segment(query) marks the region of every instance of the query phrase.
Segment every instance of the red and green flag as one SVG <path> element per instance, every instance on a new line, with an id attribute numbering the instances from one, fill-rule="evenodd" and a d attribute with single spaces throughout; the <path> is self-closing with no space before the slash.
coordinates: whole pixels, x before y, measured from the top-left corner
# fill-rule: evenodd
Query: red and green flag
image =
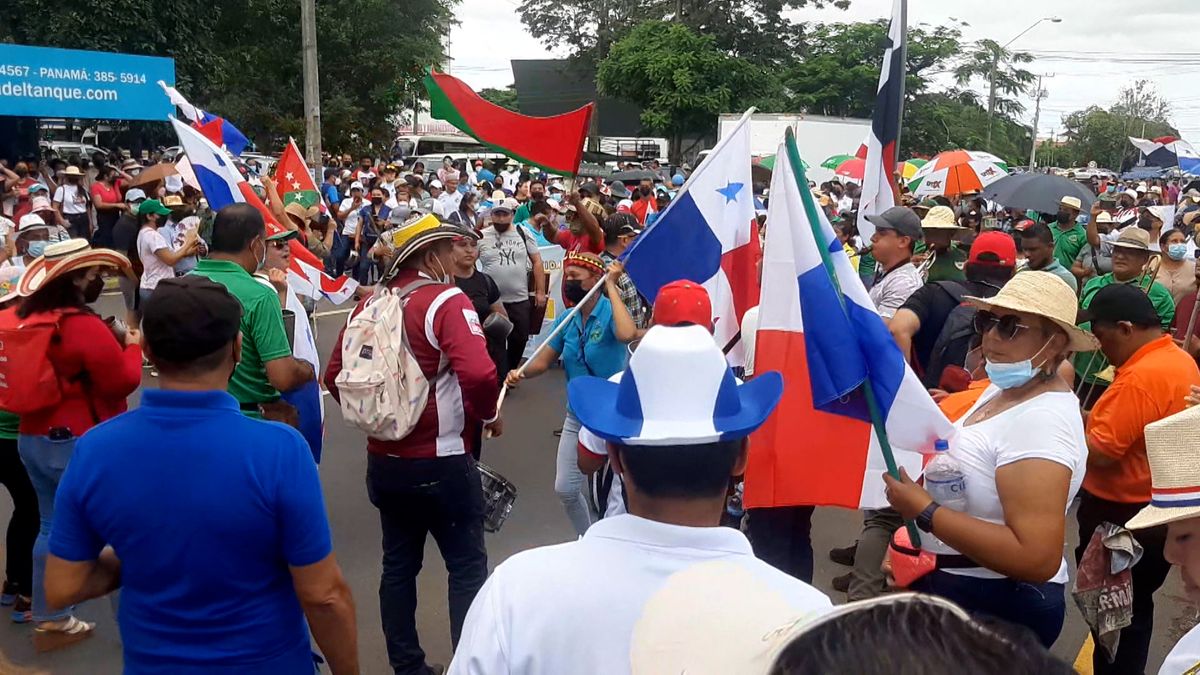
<path id="1" fill-rule="evenodd" d="M 538 117 L 522 115 L 484 100 L 461 80 L 431 69 L 424 80 L 431 104 L 431 113 L 434 118 L 446 121 L 483 144 L 520 162 L 537 166 L 551 173 L 574 176 L 578 169 L 594 103 L 590 103 L 574 111 L 549 117 Z"/>
<path id="2" fill-rule="evenodd" d="M 275 170 L 275 176 L 280 194 L 285 205 L 296 201 L 307 209 L 318 205 L 324 213 L 328 211 L 322 199 L 310 171 L 293 139 L 289 139 L 289 143 L 284 149 Z"/>

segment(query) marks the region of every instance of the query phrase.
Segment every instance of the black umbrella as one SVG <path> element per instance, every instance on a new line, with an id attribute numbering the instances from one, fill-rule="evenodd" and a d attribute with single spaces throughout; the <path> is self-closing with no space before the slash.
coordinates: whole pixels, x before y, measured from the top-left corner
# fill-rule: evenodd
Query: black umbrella
<path id="1" fill-rule="evenodd" d="M 982 195 L 985 199 L 992 200 L 1006 207 L 1036 211 L 1042 213 L 1057 213 L 1061 199 L 1066 196 L 1073 196 L 1080 199 L 1082 212 L 1089 212 L 1096 197 L 1090 189 L 1075 181 L 1049 174 L 1034 174 L 1029 173 L 1007 176 L 992 183 L 983 190 Z"/>

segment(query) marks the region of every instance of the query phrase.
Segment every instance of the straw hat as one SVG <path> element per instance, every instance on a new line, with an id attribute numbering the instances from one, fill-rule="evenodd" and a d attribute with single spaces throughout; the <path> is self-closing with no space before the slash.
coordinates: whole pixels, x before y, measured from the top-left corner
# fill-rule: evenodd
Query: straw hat
<path id="1" fill-rule="evenodd" d="M 1112 215 L 1107 211 L 1102 211 L 1097 214 L 1096 219 L 1096 223 L 1112 224 L 1113 220 Z"/>
<path id="2" fill-rule="evenodd" d="M 965 230 L 965 228 L 958 226 L 953 210 L 949 207 L 942 205 L 938 205 L 929 209 L 928 212 L 921 221 L 921 226 L 923 229 L 946 230 Z"/>
<path id="3" fill-rule="evenodd" d="M 1063 196 L 1060 201 L 1060 205 L 1067 207 L 1076 211 L 1080 211 L 1082 208 L 1082 203 L 1079 197 L 1067 195 L 1069 196 Z"/>
<path id="4" fill-rule="evenodd" d="M 1122 231 L 1116 241 L 1112 243 L 1112 247 L 1133 249 L 1145 252 L 1150 252 L 1150 240 L 1149 235 L 1146 231 L 1136 227 L 1130 227 Z"/>
<path id="5" fill-rule="evenodd" d="M 18 287 L 18 294 L 23 297 L 31 295 L 55 279 L 75 271 L 89 267 L 108 267 L 115 268 L 133 279 L 132 268 L 129 260 L 124 255 L 108 249 L 93 249 L 84 239 L 71 239 L 47 245 L 43 256 L 36 259 L 28 265 Z"/>
<path id="6" fill-rule="evenodd" d="M 83 176 L 83 173 L 78 166 L 70 165 L 64 169 L 63 174 L 65 176 Z"/>
<path id="7" fill-rule="evenodd" d="M 1130 529 L 1146 528 L 1200 516 L 1200 462 L 1195 461 L 1200 447 L 1200 407 L 1191 407 L 1171 416 L 1145 426 L 1145 441 L 1152 477 L 1151 502 L 1125 524 Z"/>
<path id="8" fill-rule="evenodd" d="M 989 311 L 997 308 L 1037 315 L 1052 321 L 1068 335 L 1070 349 L 1074 351 L 1090 351 L 1098 349 L 1098 340 L 1089 332 L 1078 328 L 1075 324 L 1078 311 L 1078 300 L 1072 289 L 1061 279 L 1052 273 L 1037 271 L 1026 271 L 1015 275 L 995 296 L 988 298 L 967 296 L 963 299 L 977 308 Z"/>
<path id="9" fill-rule="evenodd" d="M 451 225 L 443 224 L 438 217 L 432 214 L 428 214 L 397 229 L 392 236 L 392 243 L 395 253 L 384 278 L 389 279 L 395 275 L 400 263 L 427 244 L 443 239 L 448 239 L 463 235 L 463 229 Z"/>

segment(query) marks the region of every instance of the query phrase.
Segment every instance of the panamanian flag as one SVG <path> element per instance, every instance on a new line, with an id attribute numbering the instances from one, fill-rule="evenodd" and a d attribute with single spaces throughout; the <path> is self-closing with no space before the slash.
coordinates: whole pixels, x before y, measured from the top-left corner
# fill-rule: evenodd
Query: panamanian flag
<path id="1" fill-rule="evenodd" d="M 758 372 L 779 371 L 784 375 L 784 395 L 775 412 L 751 438 L 743 501 L 748 508 L 802 505 L 832 505 L 858 509 L 886 506 L 882 476 L 888 465 L 885 453 L 890 451 L 896 465 L 916 477 L 922 469 L 922 451 L 931 450 L 937 438 L 949 439 L 954 430 L 906 361 L 875 308 L 825 215 L 814 203 L 790 128 L 783 146 L 779 149 L 772 178 L 754 370 Z M 877 421 L 891 447 L 886 449 L 874 425 Z M 865 391 L 869 387 L 875 403 L 874 415 Z"/>
<path id="2" fill-rule="evenodd" d="M 218 146 L 222 146 L 234 156 L 240 156 L 250 144 L 248 138 L 230 122 L 222 117 L 207 112 L 193 105 L 177 90 L 160 80 L 158 83 L 173 105 L 177 106 L 184 115 L 201 134 Z"/>
<path id="3" fill-rule="evenodd" d="M 857 226 L 863 241 L 870 241 L 875 231 L 874 224 L 867 220 L 867 215 L 876 215 L 897 204 L 897 187 L 894 173 L 897 165 L 898 147 L 903 109 L 905 68 L 906 0 L 894 0 L 891 20 L 889 25 L 887 46 L 883 57 L 871 128 L 866 141 L 865 166 L 859 206 Z"/>
<path id="4" fill-rule="evenodd" d="M 196 129 L 171 116 L 170 120 L 191 165 L 201 189 L 214 212 L 232 203 L 247 203 L 253 206 L 262 214 L 269 234 L 283 229 L 234 165 L 231 157 Z M 325 297 L 335 304 L 339 304 L 352 296 L 358 285 L 352 278 L 345 276 L 336 279 L 324 273 L 323 264 L 298 238 L 289 240 L 291 259 L 288 276 L 290 285 L 297 293 L 316 299 Z"/>
<path id="5" fill-rule="evenodd" d="M 731 365 L 742 366 L 746 360 L 739 327 L 745 312 L 758 304 L 760 287 L 757 270 L 761 249 L 758 233 L 751 177 L 750 139 L 748 121 L 752 110 L 746 113 L 735 128 L 721 141 L 698 167 L 663 212 L 634 242 L 625 254 L 625 268 L 640 293 L 653 303 L 660 288 L 671 281 L 686 279 L 704 286 L 712 301 L 715 340 L 722 346 Z"/>

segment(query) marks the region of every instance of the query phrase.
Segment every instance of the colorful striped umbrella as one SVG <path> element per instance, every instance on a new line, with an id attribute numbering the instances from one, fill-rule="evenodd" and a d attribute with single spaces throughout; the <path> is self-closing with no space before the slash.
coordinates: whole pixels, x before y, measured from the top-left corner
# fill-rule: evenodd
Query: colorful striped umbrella
<path id="1" fill-rule="evenodd" d="M 981 191 L 984 187 L 1008 174 L 1007 165 L 997 157 L 988 153 L 960 150 L 942 152 L 916 171 L 908 184 L 915 198 L 922 198 L 940 195 L 956 196 L 966 193 Z"/>
<path id="2" fill-rule="evenodd" d="M 834 171 L 836 175 L 848 178 L 860 182 L 864 179 L 866 160 L 855 157 L 851 157 L 838 165 Z"/>
<path id="3" fill-rule="evenodd" d="M 917 159 L 915 158 L 898 163 L 897 167 L 897 171 L 903 179 L 907 181 L 912 179 L 912 178 L 920 168 L 927 164 L 929 160 Z"/>

